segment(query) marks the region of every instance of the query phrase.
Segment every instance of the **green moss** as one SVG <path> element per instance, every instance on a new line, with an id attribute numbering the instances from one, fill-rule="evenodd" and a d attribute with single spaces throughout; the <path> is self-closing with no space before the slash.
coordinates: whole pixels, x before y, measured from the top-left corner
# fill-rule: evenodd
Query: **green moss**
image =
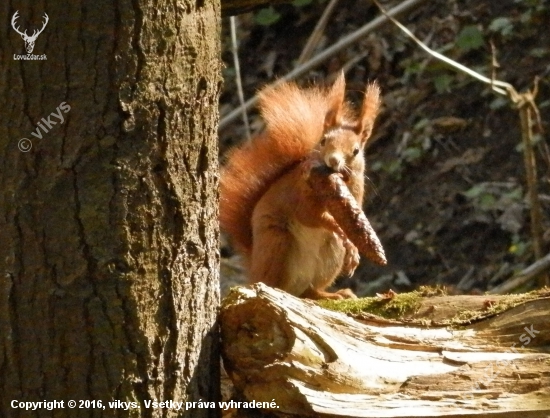
<path id="1" fill-rule="evenodd" d="M 444 322 L 446 324 L 461 326 L 489 317 L 493 316 L 526 302 L 549 296 L 549 288 L 543 288 L 526 293 L 518 294 L 514 294 L 502 296 L 498 296 L 498 301 L 496 296 L 490 295 L 486 295 L 486 302 L 483 310 L 465 310 L 460 312 L 449 320 Z"/>
<path id="2" fill-rule="evenodd" d="M 528 301 L 537 299 L 545 296 L 545 289 L 539 289 L 528 293 L 514 294 L 508 295 L 504 298 L 487 307 L 486 312 L 493 314 L 496 314 L 514 307 L 520 304 Z M 488 295 L 486 300 L 490 301 L 492 296 Z"/>
<path id="3" fill-rule="evenodd" d="M 334 300 L 326 300 L 318 301 L 318 304 L 324 308 L 340 312 L 352 314 L 369 313 L 390 319 L 400 318 L 415 313 L 420 306 L 420 302 L 422 295 L 417 291 L 407 293 L 395 294 L 392 298 L 384 299 L 377 297 L 370 297 L 358 299 Z"/>
<path id="4" fill-rule="evenodd" d="M 439 285 L 431 286 L 419 286 L 418 290 L 417 291 L 420 295 L 421 296 L 425 297 L 442 296 L 446 296 L 448 295 L 448 291 L 446 287 L 438 284 Z"/>
<path id="5" fill-rule="evenodd" d="M 323 300 L 317 302 L 321 307 L 335 311 L 356 315 L 363 313 L 369 313 L 389 319 L 403 319 L 417 312 L 421 306 L 421 302 L 426 298 L 446 295 L 445 287 L 437 287 L 421 286 L 419 290 L 407 293 L 395 294 L 392 298 L 384 299 L 377 297 L 370 297 L 358 299 L 336 300 Z M 482 319 L 493 316 L 528 301 L 550 296 L 550 288 L 545 288 L 523 294 L 516 294 L 498 297 L 490 295 L 486 296 L 486 304 L 482 310 L 463 310 L 451 318 L 439 321 L 437 325 L 463 326 Z M 428 318 L 417 318 L 417 322 L 428 326 L 432 321 Z"/>

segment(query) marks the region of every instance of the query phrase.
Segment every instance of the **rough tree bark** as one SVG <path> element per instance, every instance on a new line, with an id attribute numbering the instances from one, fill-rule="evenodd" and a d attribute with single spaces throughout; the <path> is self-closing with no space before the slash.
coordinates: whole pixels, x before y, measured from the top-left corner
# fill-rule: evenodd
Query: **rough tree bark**
<path id="1" fill-rule="evenodd" d="M 263 407 L 278 416 L 319 417 L 425 417 L 429 416 L 478 417 L 548 417 L 550 413 L 550 289 L 535 295 L 511 296 L 454 296 L 421 299 L 405 320 L 389 320 L 365 314 L 359 321 L 343 314 L 322 309 L 310 301 L 301 300 L 258 283 L 250 288 L 235 288 L 224 301 L 220 317 L 224 364 L 235 386 L 247 401 L 245 408 L 250 408 L 250 402 L 263 402 Z M 380 301 L 381 306 L 390 302 L 392 295 Z"/>
<path id="2" fill-rule="evenodd" d="M 88 0 L 39 3 L 10 0 L 0 6 L 1 35 L 0 50 L 0 214 L 0 416 L 175 416 L 176 410 L 143 408 L 143 401 L 155 399 L 181 401 L 216 400 L 219 384 L 216 371 L 219 364 L 215 318 L 218 304 L 217 137 L 217 105 L 220 92 L 220 6 L 218 1 Z M 14 54 L 25 54 L 23 39 L 8 25 L 17 9 L 19 13 L 18 26 L 30 34 L 40 26 L 45 12 L 50 20 L 36 41 L 33 54 L 46 54 L 48 60 L 32 61 L 14 60 Z M 138 402 L 142 406 L 129 411 L 107 409 L 67 409 L 69 399 Z M 11 401 L 65 401 L 65 409 L 30 411 L 11 408 Z M 213 409 L 193 409 L 180 416 L 216 416 Z M 65 121 L 51 116 L 59 111 Z"/>

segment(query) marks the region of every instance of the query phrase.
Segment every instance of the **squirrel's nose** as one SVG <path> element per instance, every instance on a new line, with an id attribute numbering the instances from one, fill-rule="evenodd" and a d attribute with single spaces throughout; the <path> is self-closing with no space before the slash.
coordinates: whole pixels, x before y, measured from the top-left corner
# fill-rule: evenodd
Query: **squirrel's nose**
<path id="1" fill-rule="evenodd" d="M 335 171 L 340 171 L 343 165 L 342 163 L 342 159 L 336 154 L 329 154 L 325 156 L 325 164 L 330 168 Z"/>

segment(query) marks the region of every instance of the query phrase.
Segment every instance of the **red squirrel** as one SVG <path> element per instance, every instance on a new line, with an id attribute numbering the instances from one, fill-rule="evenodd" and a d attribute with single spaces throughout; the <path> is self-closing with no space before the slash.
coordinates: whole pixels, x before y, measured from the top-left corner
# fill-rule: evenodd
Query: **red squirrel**
<path id="1" fill-rule="evenodd" d="M 315 87 L 303 89 L 292 83 L 286 82 L 274 87 L 264 88 L 259 94 L 261 115 L 266 123 L 265 132 L 230 152 L 221 174 L 220 191 L 220 223 L 222 230 L 228 233 L 235 249 L 245 256 L 250 282 L 261 282 L 294 295 L 314 299 L 339 299 L 356 297 L 350 289 L 343 289 L 333 293 L 326 291 L 340 273 L 352 274 L 360 261 L 356 247 L 345 237 L 330 214 L 317 204 L 307 183 L 309 170 L 316 165 L 325 165 L 333 171 L 341 174 L 353 196 L 361 205 L 363 200 L 365 161 L 363 151 L 369 137 L 380 106 L 380 91 L 376 83 L 367 85 L 360 113 L 356 115 L 344 100 L 345 82 L 343 71 L 330 88 Z"/>

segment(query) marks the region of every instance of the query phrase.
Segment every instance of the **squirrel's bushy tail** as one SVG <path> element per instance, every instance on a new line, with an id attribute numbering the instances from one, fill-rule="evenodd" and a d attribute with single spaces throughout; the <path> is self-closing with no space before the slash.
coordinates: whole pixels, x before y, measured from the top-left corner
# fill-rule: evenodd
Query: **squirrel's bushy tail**
<path id="1" fill-rule="evenodd" d="M 349 113 L 344 103 L 345 80 L 342 73 L 330 89 L 315 88 L 302 89 L 293 83 L 284 83 L 278 86 L 266 88 L 259 93 L 261 114 L 267 125 L 264 133 L 245 144 L 231 151 L 221 175 L 220 190 L 220 227 L 231 236 L 232 243 L 237 250 L 248 256 L 252 247 L 252 229 L 251 220 L 254 207 L 273 182 L 309 154 L 319 141 L 323 133 L 327 115 Z"/>

